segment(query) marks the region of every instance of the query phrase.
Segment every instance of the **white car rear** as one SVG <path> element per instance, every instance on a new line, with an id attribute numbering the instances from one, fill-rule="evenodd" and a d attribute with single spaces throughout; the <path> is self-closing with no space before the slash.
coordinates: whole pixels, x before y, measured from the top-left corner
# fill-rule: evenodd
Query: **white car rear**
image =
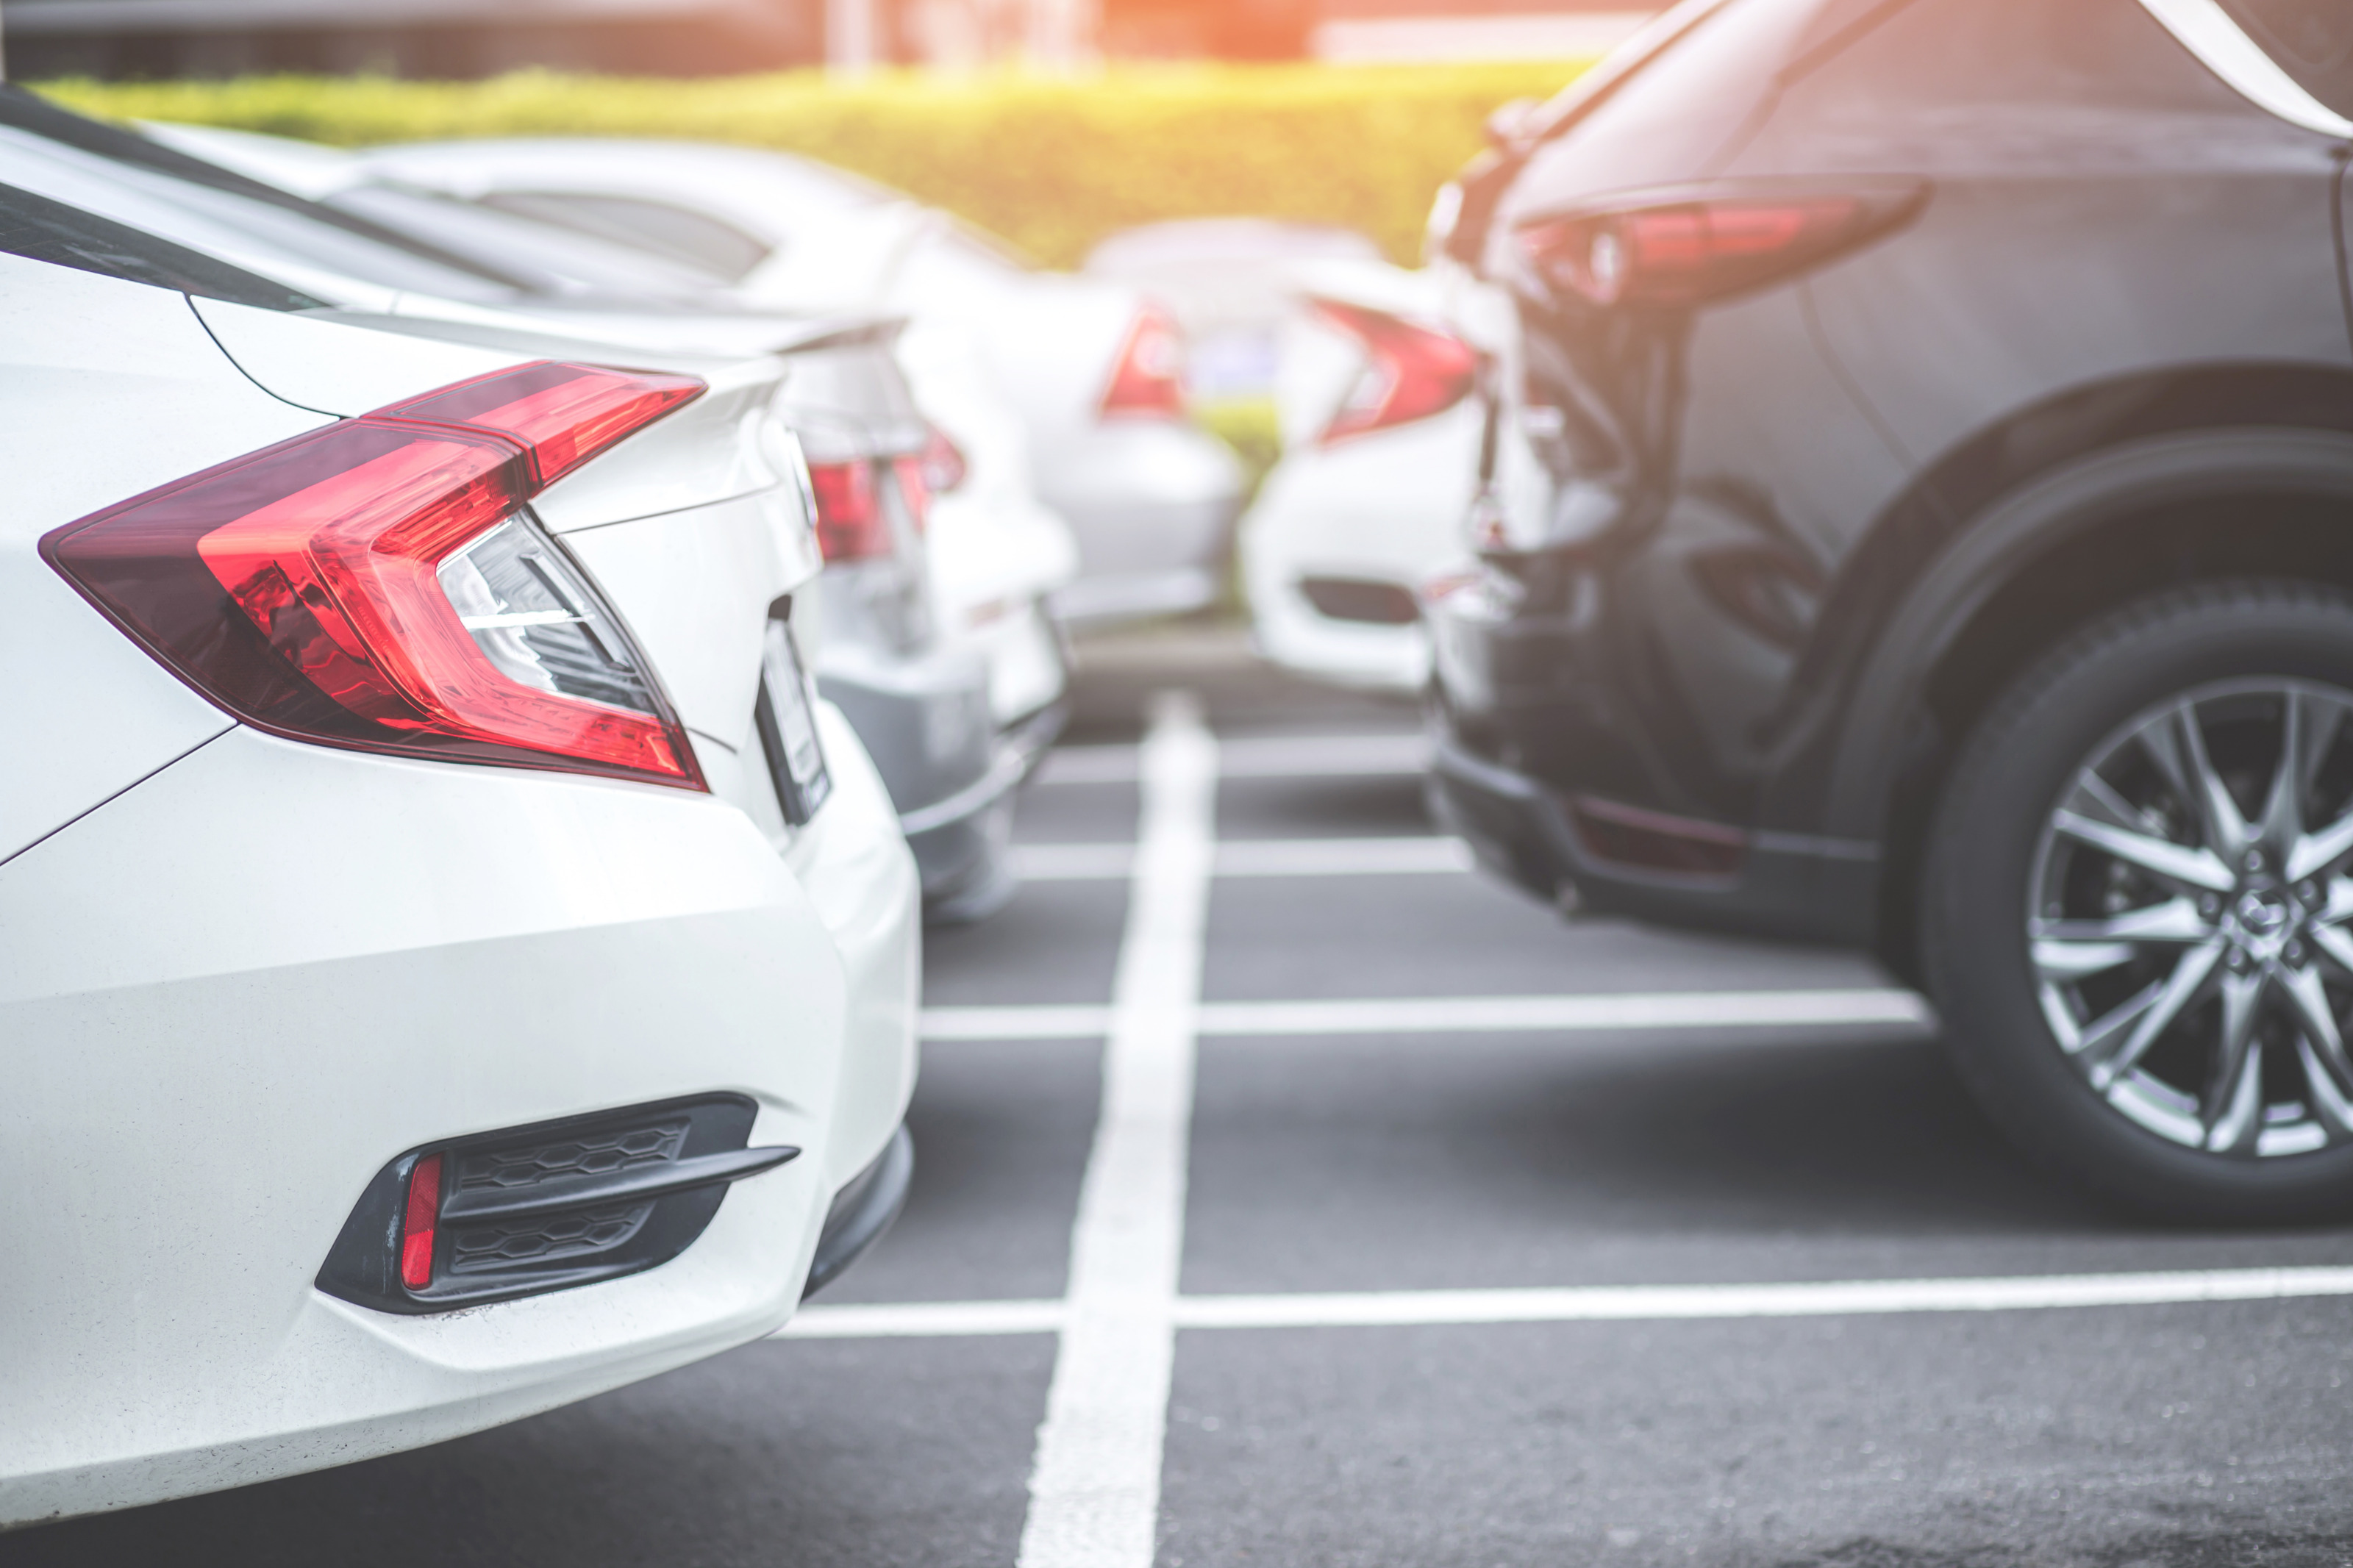
<path id="1" fill-rule="evenodd" d="M 1345 685 L 1407 693 L 1419 692 L 1430 678 L 1430 650 L 1419 621 L 1419 595 L 1430 578 L 1463 555 L 1464 521 L 1476 493 L 1483 415 L 1472 392 L 1481 373 L 1481 352 L 1459 335 L 1436 278 L 1376 262 L 1323 262 L 1293 269 L 1305 306 L 1285 330 L 1277 374 L 1277 397 L 1285 447 L 1240 526 L 1240 550 L 1257 645 L 1271 660 L 1300 673 Z"/>
<path id="2" fill-rule="evenodd" d="M 301 319 L 287 289 L 41 199 L 2 190 L 9 254 L 0 254 L 0 661 L 12 679 L 11 746 L 0 763 L 0 1184 L 11 1267 L 0 1300 L 0 1525 L 115 1508 L 349 1461 L 529 1415 L 766 1334 L 877 1230 L 904 1191 L 918 942 L 915 878 L 889 801 L 846 723 L 811 699 L 787 616 L 819 564 L 770 403 L 777 361 L 712 363 L 696 377 L 552 364 Z"/>

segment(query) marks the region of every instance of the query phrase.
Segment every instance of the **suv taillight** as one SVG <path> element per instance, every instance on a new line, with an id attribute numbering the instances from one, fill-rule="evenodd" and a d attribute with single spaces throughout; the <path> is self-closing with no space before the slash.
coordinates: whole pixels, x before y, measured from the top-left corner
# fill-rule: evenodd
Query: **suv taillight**
<path id="1" fill-rule="evenodd" d="M 283 441 L 66 525 L 41 540 L 43 556 L 110 618 L 201 693 L 252 725 L 293 738 L 371 751 L 603 774 L 704 788 L 690 743 L 616 614 L 522 504 L 548 481 L 704 389 L 699 379 L 542 363 L 498 373 Z"/>
<path id="2" fill-rule="evenodd" d="M 1183 384 L 1184 342 L 1175 321 L 1159 306 L 1148 303 L 1140 308 L 1123 346 L 1100 410 L 1111 416 L 1181 417 L 1186 412 Z"/>
<path id="3" fill-rule="evenodd" d="M 1926 188 L 1914 182 L 1873 189 L 1802 190 L 1782 187 L 1647 201 L 1530 222 L 1515 230 L 1516 244 L 1539 278 L 1554 293 L 1603 307 L 1684 307 L 1705 303 L 1761 288 L 1812 268 L 1886 233 L 1917 214 Z"/>
<path id="4" fill-rule="evenodd" d="M 1476 351 L 1457 337 L 1415 324 L 1382 311 L 1328 299 L 1312 298 L 1307 302 L 1322 319 L 1357 340 L 1367 354 L 1366 365 L 1318 439 L 1326 446 L 1354 436 L 1429 418 L 1457 405 L 1472 389 L 1478 363 Z"/>

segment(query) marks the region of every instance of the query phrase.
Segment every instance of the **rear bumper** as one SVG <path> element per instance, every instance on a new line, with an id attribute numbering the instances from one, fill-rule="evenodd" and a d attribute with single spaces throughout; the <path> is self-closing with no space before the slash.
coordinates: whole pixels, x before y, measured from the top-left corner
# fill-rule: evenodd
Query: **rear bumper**
<path id="1" fill-rule="evenodd" d="M 1775 833 L 1746 831 L 1620 806 L 1598 797 L 1570 795 L 1471 751 L 1451 735 L 1440 734 L 1434 746 L 1429 789 L 1431 812 L 1447 829 L 1467 841 L 1483 868 L 1546 900 L 1655 921 L 1780 940 L 1862 948 L 1874 941 L 1879 861 L 1872 847 Z"/>
<path id="2" fill-rule="evenodd" d="M 1005 747 L 991 712 L 988 666 L 970 647 L 939 647 L 922 656 L 895 658 L 857 645 L 828 645 L 818 666 L 818 689 L 849 721 L 887 788 L 918 868 L 924 901 L 934 911 L 953 910 L 952 918 L 973 918 L 1001 906 L 1016 888 L 1009 867 L 1009 823 L 1004 820 L 1009 794 L 1027 773 L 1029 759 Z"/>
<path id="3" fill-rule="evenodd" d="M 913 1146 L 902 1124 L 878 1157 L 834 1195 L 807 1279 L 804 1300 L 836 1279 L 882 1237 L 902 1209 L 912 1185 L 914 1165 Z"/>
<path id="4" fill-rule="evenodd" d="M 394 1451 L 529 1415 L 695 1360 L 777 1328 L 797 1303 L 841 1172 L 868 1165 L 902 1120 L 913 1068 L 913 896 L 886 808 L 861 832 L 840 791 L 798 870 L 734 806 L 681 790 L 338 752 L 233 730 L 0 868 L 0 1188 L 10 1194 L 11 1285 L 0 1293 L 9 1420 L 0 1424 L 0 1521 L 23 1522 L 156 1500 Z M 312 1282 L 368 1182 L 400 1152 L 472 1133 L 714 1092 L 745 1097 L 757 1107 L 749 1142 L 801 1147 L 802 1158 L 734 1184 L 699 1239 L 670 1262 L 625 1279 L 442 1315 L 394 1317 L 322 1294 Z"/>

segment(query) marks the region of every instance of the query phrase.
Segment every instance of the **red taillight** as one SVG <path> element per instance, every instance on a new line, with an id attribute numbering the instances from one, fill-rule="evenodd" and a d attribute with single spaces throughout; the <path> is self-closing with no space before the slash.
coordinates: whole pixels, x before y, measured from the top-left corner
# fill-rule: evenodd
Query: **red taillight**
<path id="1" fill-rule="evenodd" d="M 1181 417 L 1186 412 L 1183 384 L 1184 344 L 1175 321 L 1157 305 L 1147 304 L 1140 309 L 1121 351 L 1100 409 L 1107 416 Z"/>
<path id="2" fill-rule="evenodd" d="M 929 427 L 927 442 L 921 457 L 922 476 L 929 495 L 949 494 L 959 489 L 968 477 L 968 463 L 964 454 L 945 433 L 934 426 Z"/>
<path id="3" fill-rule="evenodd" d="M 1476 351 L 1456 337 L 1417 325 L 1381 311 L 1327 299 L 1310 299 L 1309 303 L 1321 318 L 1355 337 L 1365 347 L 1369 363 L 1319 438 L 1324 444 L 1433 416 L 1459 404 L 1472 390 L 1477 371 Z"/>
<path id="4" fill-rule="evenodd" d="M 1745 292 L 1803 271 L 1892 228 L 1916 213 L 1926 189 L 1908 186 L 1872 192 L 1764 193 L 1654 203 L 1534 221 L 1515 232 L 1519 248 L 1546 284 L 1555 291 L 1601 306 L 1690 306 Z"/>
<path id="5" fill-rule="evenodd" d="M 436 1153 L 420 1157 L 411 1170 L 404 1211 L 400 1258 L 403 1284 L 412 1290 L 422 1290 L 431 1284 L 440 1195 L 442 1155 Z"/>
<path id="6" fill-rule="evenodd" d="M 595 773 L 703 788 L 690 746 L 620 624 L 583 574 L 522 509 L 540 472 L 562 472 L 626 433 L 612 411 L 630 385 L 638 425 L 677 405 L 680 378 L 537 363 L 296 437 L 66 526 L 41 541 L 44 556 L 113 621 L 210 699 L 255 725 L 293 737 L 367 750 Z M 494 417 L 533 405 L 540 412 L 509 419 L 512 434 L 466 423 L 438 399 L 470 393 Z M 586 409 L 584 425 L 565 426 L 551 408 Z M 436 416 L 428 425 L 409 416 L 422 405 Z"/>
<path id="7" fill-rule="evenodd" d="M 927 528 L 932 489 L 929 483 L 927 457 L 922 455 L 894 458 L 892 467 L 902 497 L 913 522 L 919 532 Z"/>
<path id="8" fill-rule="evenodd" d="M 810 464 L 809 472 L 817 505 L 818 539 L 824 560 L 837 563 L 887 557 L 893 553 L 893 540 L 876 485 L 875 462 L 865 458 L 843 461 Z"/>
<path id="9" fill-rule="evenodd" d="M 499 432 L 522 444 L 537 488 L 546 486 L 628 435 L 702 393 L 704 384 L 695 377 L 626 372 L 577 364 L 548 363 L 491 374 L 379 412 L 386 416 Z"/>

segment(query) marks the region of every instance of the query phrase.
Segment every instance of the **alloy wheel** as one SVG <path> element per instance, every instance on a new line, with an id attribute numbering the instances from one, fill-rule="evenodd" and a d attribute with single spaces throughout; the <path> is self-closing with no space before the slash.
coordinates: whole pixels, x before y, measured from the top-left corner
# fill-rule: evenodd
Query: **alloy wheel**
<path id="1" fill-rule="evenodd" d="M 2353 691 L 2306 680 L 2273 679 L 2202 686 L 2147 710 L 2107 737 L 2075 773 L 2042 831 L 2031 882 L 2026 945 L 2043 1014 L 2066 1059 L 2109 1107 L 2152 1133 L 2217 1156 L 2253 1160 L 2299 1154 L 2353 1141 L 2353 1068 L 2344 1024 L 2353 982 Z"/>

